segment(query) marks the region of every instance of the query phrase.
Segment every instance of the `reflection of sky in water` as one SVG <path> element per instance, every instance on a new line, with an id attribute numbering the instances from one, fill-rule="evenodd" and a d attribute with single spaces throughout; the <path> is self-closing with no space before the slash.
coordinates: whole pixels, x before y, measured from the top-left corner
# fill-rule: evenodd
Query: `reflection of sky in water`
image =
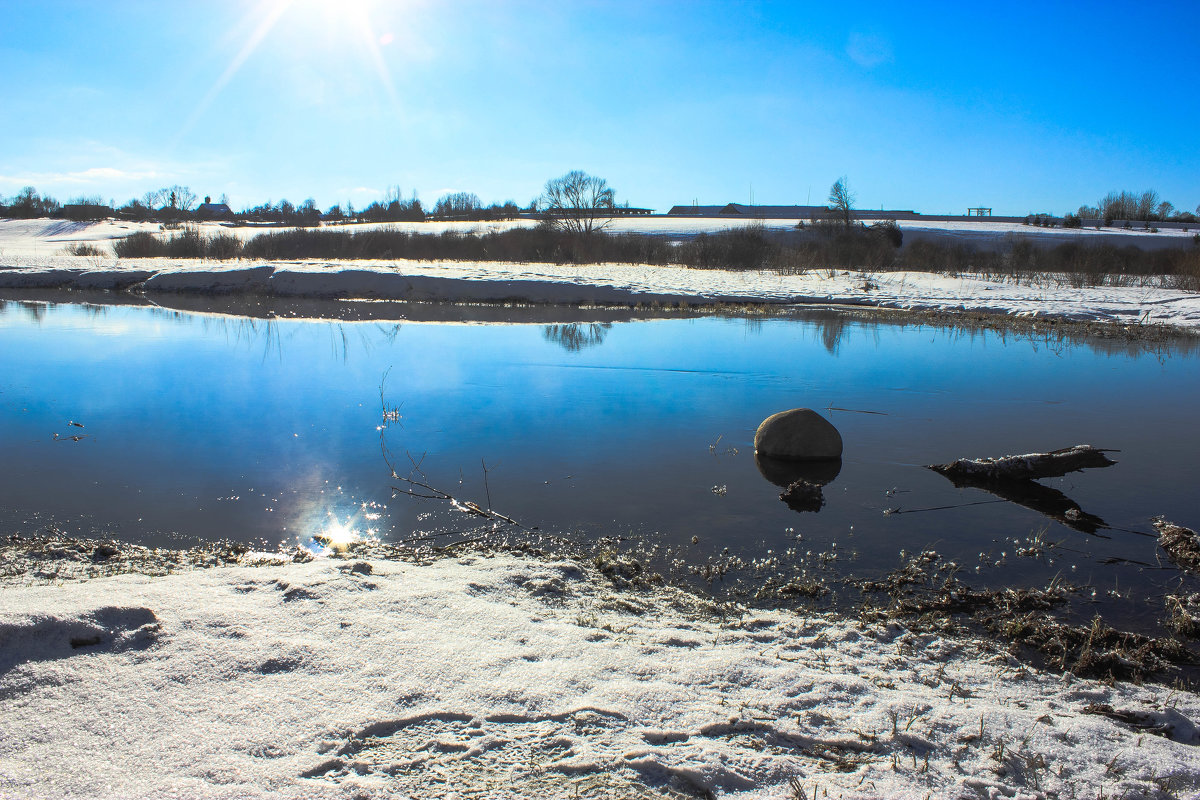
<path id="1" fill-rule="evenodd" d="M 760 552 L 804 537 L 805 547 L 833 543 L 862 570 L 893 565 L 897 551 L 934 546 L 961 559 L 1012 550 L 1008 540 L 1044 528 L 1083 554 L 1066 558 L 1088 573 L 1107 555 L 1154 562 L 1153 543 L 1115 531 L 1107 541 L 1062 528 L 1041 515 L 973 489 L 958 489 L 920 465 L 1089 443 L 1118 450 L 1118 466 L 1046 482 L 1113 527 L 1144 531 L 1154 513 L 1197 526 L 1192 460 L 1200 444 L 1193 406 L 1200 384 L 1195 355 L 1134 355 L 1118 345 L 1058 346 L 1001 336 L 857 322 L 701 318 L 571 326 L 254 321 L 127 308 L 48 307 L 34 313 L 7 303 L 0 317 L 0 430 L 7 456 L 0 470 L 0 508 L 10 529 L 28 529 L 34 513 L 49 512 L 68 530 L 156 542 L 222 537 L 293 546 L 316 533 L 402 539 L 429 527 L 445 506 L 392 496 L 380 438 L 401 475 L 417 460 L 430 483 L 465 500 L 492 502 L 530 528 L 643 538 Z M 756 424 L 774 411 L 803 405 L 827 411 L 846 441 L 841 472 L 825 488 L 820 513 L 795 514 L 754 464 L 752 442 Z M 386 371 L 385 404 L 400 407 L 401 420 L 383 423 L 379 388 Z M 944 511 L 884 515 L 885 510 L 942 507 Z M 80 442 L 52 441 L 52 434 L 88 433 Z"/>

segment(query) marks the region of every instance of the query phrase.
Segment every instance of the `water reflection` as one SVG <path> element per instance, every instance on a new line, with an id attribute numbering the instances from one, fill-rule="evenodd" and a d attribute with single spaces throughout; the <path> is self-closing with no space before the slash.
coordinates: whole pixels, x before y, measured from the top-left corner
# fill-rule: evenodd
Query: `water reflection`
<path id="1" fill-rule="evenodd" d="M 115 294 L 107 313 L 50 300 L 6 305 L 0 324 L 0 530 L 32 532 L 52 521 L 71 533 L 160 545 L 223 534 L 321 550 L 353 536 L 432 541 L 464 527 L 452 504 L 396 502 L 385 511 L 362 503 L 392 504 L 394 480 L 380 466 L 381 415 L 403 406 L 403 417 L 388 428 L 401 464 L 410 450 L 430 484 L 552 535 L 595 540 L 616 535 L 696 561 L 728 551 L 748 563 L 772 551 L 783 568 L 878 574 L 894 566 L 900 550 L 932 547 L 990 586 L 1045 581 L 1071 566 L 1102 590 L 1137 586 L 1147 607 L 1162 611 L 1161 591 L 1176 572 L 1142 573 L 1108 559 L 1156 563 L 1154 538 L 1081 536 L 1088 524 L 1134 531 L 1156 514 L 1197 527 L 1189 477 L 1200 440 L 1192 399 L 1200 395 L 1200 373 L 1185 341 L 1165 359 L 1143 358 L 1153 347 L 1106 357 L 1100 345 L 1048 347 L 1027 337 L 981 329 L 964 331 L 826 312 L 765 320 L 728 317 L 642 319 L 629 310 L 315 303 L 256 307 L 254 318 L 156 309 Z M 923 468 L 961 451 L 1025 451 L 1096 439 L 1124 453 L 1121 468 L 1051 485 L 1075 505 L 1020 504 L 946 481 Z M 843 462 L 781 465 L 752 457 L 753 429 L 780 408 L 817 405 L 837 411 L 846 449 Z M 1013 540 L 1041 527 L 1065 543 L 1066 564 L 1004 562 Z M 822 488 L 820 513 L 802 516 L 806 547 L 795 548 L 797 518 L 778 494 L 799 479 Z M 54 442 L 73 419 L 87 424 L 84 443 Z M 937 514 L 887 513 L 898 493 L 912 509 L 942 509 Z M 334 318 L 295 320 L 269 314 L 311 314 L 325 310 Z M 205 304 L 226 299 L 179 297 L 169 302 Z M 836 541 L 844 561 L 822 559 Z"/>
<path id="2" fill-rule="evenodd" d="M 841 459 L 814 461 L 791 461 L 765 456 L 755 453 L 755 463 L 762 477 L 779 487 L 785 488 L 797 480 L 802 480 L 822 486 L 832 483 L 840 474 L 842 467 Z"/>
<path id="3" fill-rule="evenodd" d="M 784 489 L 779 498 L 795 512 L 818 512 L 825 504 L 822 488 L 833 482 L 842 470 L 842 459 L 815 461 L 791 461 L 769 457 L 754 453 L 755 463 L 761 475 L 771 483 Z"/>
<path id="4" fill-rule="evenodd" d="M 543 336 L 545 340 L 559 345 L 569 352 L 577 352 L 587 348 L 602 344 L 613 324 L 607 322 L 583 324 L 579 323 L 555 324 L 546 325 L 543 330 Z"/>
<path id="5" fill-rule="evenodd" d="M 334 325 L 357 329 L 360 323 L 375 322 L 391 341 L 404 321 L 524 324 L 543 324 L 543 338 L 575 353 L 604 343 L 616 322 L 664 319 L 685 320 L 703 316 L 700 311 L 614 308 L 583 309 L 563 306 L 465 305 L 395 301 L 333 300 L 325 299 L 157 294 L 152 297 L 96 290 L 0 289 L 0 315 L 17 308 L 39 324 L 56 306 L 96 318 L 121 307 L 141 309 L 169 321 L 186 322 L 201 318 L 233 326 L 238 340 L 260 340 L 266 352 L 278 352 L 283 344 L 276 331 L 279 322 L 324 320 Z M 1063 326 L 1050 322 L 1013 321 L 1011 328 L 965 317 L 940 321 L 831 309 L 792 307 L 766 317 L 736 315 L 747 330 L 757 334 L 765 323 L 802 322 L 830 355 L 838 355 L 844 345 L 866 333 L 877 346 L 887 330 L 934 331 L 941 343 L 994 341 L 1005 347 L 1017 344 L 1028 345 L 1033 351 L 1060 355 L 1081 346 L 1103 356 L 1136 358 L 1147 355 L 1158 360 L 1200 354 L 1200 336 L 1156 336 L 1154 330 L 1126 335 L 1116 328 Z M 341 358 L 348 358 L 354 346 L 370 346 L 374 333 L 350 334 L 334 329 L 331 345 Z"/>
<path id="6" fill-rule="evenodd" d="M 848 324 L 848 319 L 844 314 L 821 319 L 817 322 L 820 332 L 821 341 L 827 352 L 831 354 L 837 354 L 844 334 Z"/>
<path id="7" fill-rule="evenodd" d="M 1102 518 L 1084 511 L 1080 505 L 1061 492 L 1031 480 L 993 480 L 965 475 L 946 476 L 958 488 L 975 488 L 984 490 L 1003 500 L 1035 511 L 1067 527 L 1088 534 L 1098 535 L 1098 531 L 1109 527 Z"/>

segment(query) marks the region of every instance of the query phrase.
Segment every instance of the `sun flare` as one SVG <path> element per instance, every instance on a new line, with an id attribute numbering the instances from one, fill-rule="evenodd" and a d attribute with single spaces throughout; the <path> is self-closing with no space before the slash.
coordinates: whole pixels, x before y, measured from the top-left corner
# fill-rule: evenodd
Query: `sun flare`
<path id="1" fill-rule="evenodd" d="M 316 0 L 264 0 L 249 9 L 241 22 L 230 33 L 234 41 L 241 40 L 236 52 L 228 61 L 212 86 L 196 104 L 175 138 L 179 140 L 193 127 L 244 66 L 268 40 L 277 41 L 294 60 L 326 64 L 336 63 L 341 69 L 360 61 L 360 69 L 373 77 L 384 91 L 393 108 L 400 106 L 396 89 L 382 49 L 401 50 L 394 46 L 405 32 L 381 21 L 395 18 L 407 9 L 408 3 L 381 3 L 374 0 L 343 0 L 337 4 Z"/>

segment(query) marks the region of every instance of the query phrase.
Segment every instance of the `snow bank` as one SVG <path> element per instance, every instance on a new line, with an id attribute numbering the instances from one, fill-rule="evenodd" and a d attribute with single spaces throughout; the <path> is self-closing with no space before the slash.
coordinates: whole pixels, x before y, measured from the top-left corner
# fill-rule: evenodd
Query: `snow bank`
<path id="1" fill-rule="evenodd" d="M 1001 282 L 980 276 L 958 276 L 912 272 L 865 273 L 853 271 L 820 270 L 791 275 L 768 272 L 710 270 L 623 264 L 570 265 L 437 261 L 295 261 L 252 264 L 139 258 L 134 267 L 109 259 L 59 256 L 35 259 L 0 257 L 0 288 L 92 288 L 192 292 L 253 292 L 288 297 L 342 297 L 418 300 L 592 304 L 748 302 L 778 304 L 856 305 L 909 310 L 991 313 L 1128 324 L 1156 323 L 1200 330 L 1200 294 L 1152 286 L 1077 287 L 1047 277 L 1036 283 Z"/>
<path id="2" fill-rule="evenodd" d="M 158 578 L 128 575 L 62 585 L 8 586 L 0 597 L 0 797 L 631 797 L 640 787 L 742 798 L 790 797 L 789 778 L 832 797 L 1005 797 L 1156 795 L 1162 786 L 1182 795 L 1200 789 L 1200 697 L 1155 686 L 1112 686 L 1034 671 L 976 644 L 826 618 L 719 608 L 674 590 L 619 594 L 588 567 L 502 555 L 415 563 L 322 559 L 305 563 L 195 570 Z"/>

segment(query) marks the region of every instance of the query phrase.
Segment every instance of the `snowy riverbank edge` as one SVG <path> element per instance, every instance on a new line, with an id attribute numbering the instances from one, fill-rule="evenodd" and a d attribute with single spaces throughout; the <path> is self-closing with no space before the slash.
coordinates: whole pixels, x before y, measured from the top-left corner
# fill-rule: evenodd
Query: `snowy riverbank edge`
<path id="1" fill-rule="evenodd" d="M 0 592 L 0 797 L 546 797 L 649 796 L 794 797 L 793 777 L 809 796 L 852 797 L 1195 797 L 1200 789 L 1200 696 L 1158 685 L 1107 684 L 1034 670 L 988 644 L 818 615 L 719 606 L 675 588 L 617 589 L 588 563 L 500 554 L 459 556 L 421 563 L 381 559 L 320 558 L 303 564 L 264 554 L 257 564 L 186 570 L 160 577 L 136 574 L 36 585 L 7 584 Z"/>
<path id="2" fill-rule="evenodd" d="M 349 261 L 345 262 L 299 261 L 248 264 L 152 259 L 124 262 L 87 257 L 55 256 L 39 258 L 0 258 L 0 289 L 59 289 L 224 294 L 242 293 L 285 298 L 342 298 L 489 303 L 512 302 L 581 305 L 688 304 L 745 303 L 783 305 L 849 305 L 916 311 L 961 312 L 1102 323 L 1133 327 L 1150 325 L 1200 333 L 1200 294 L 1155 286 L 1074 286 L 1068 280 L 1047 276 L 1033 282 L 913 272 L 811 271 L 792 275 L 753 271 L 705 270 L 625 264 L 565 265 L 489 262 Z"/>

